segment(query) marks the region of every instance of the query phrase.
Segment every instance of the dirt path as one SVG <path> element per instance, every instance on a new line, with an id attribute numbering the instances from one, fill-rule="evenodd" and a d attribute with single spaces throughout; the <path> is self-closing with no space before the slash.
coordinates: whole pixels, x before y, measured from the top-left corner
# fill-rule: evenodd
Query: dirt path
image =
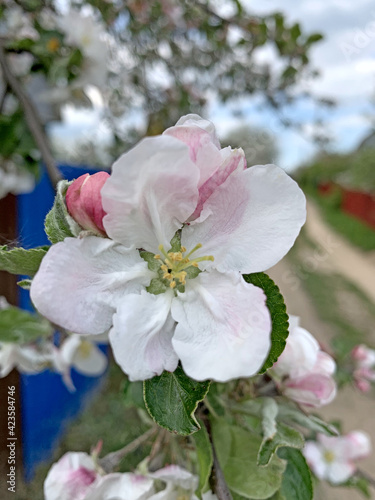
<path id="1" fill-rule="evenodd" d="M 275 280 L 284 296 L 289 314 L 300 316 L 301 320 L 301 325 L 311 332 L 323 344 L 327 344 L 333 333 L 330 327 L 319 318 L 309 297 L 303 288 L 303 281 L 297 282 L 294 275 L 293 283 L 290 279 L 291 273 L 288 263 L 285 259 L 269 271 L 270 276 Z M 340 391 L 334 402 L 317 412 L 325 419 L 342 420 L 344 433 L 358 429 L 364 430 L 371 436 L 373 445 L 375 451 L 375 401 L 373 397 L 360 394 L 353 388 L 349 386 Z M 315 493 L 315 500 L 363 500 L 363 496 L 353 490 L 345 488 L 332 488 L 327 484 L 318 487 Z M 360 468 L 375 477 L 375 452 L 369 458 L 360 462 Z M 326 236 L 328 232 L 315 220 L 310 226 L 316 235 L 325 233 Z M 329 259 L 329 264 L 340 260 L 347 250 L 344 244 L 339 250 L 341 257 L 337 259 L 333 255 Z M 310 208 L 309 217 L 314 219 L 313 213 Z M 360 263 L 361 259 L 356 257 L 356 262 Z M 375 491 L 372 490 L 373 494 L 372 498 L 375 499 Z M 360 286 L 359 280 L 355 283 Z"/>
<path id="2" fill-rule="evenodd" d="M 345 239 L 325 224 L 321 216 L 317 207 L 313 202 L 309 201 L 307 206 L 308 214 L 307 221 L 305 227 L 309 238 L 326 248 L 326 265 L 357 285 L 375 304 L 375 264 L 373 256 L 368 254 L 353 246 Z"/>

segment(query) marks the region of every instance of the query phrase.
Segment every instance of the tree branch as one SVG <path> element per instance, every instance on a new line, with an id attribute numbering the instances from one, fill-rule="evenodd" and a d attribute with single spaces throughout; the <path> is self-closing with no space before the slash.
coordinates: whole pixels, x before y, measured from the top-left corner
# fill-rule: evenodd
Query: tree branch
<path id="1" fill-rule="evenodd" d="M 217 496 L 218 500 L 233 500 L 231 493 L 225 480 L 224 475 L 217 457 L 214 445 L 212 438 L 210 422 L 206 414 L 202 419 L 206 427 L 212 449 L 213 455 L 213 466 L 210 479 L 210 482 L 214 492 Z"/>
<path id="2" fill-rule="evenodd" d="M 157 432 L 157 428 L 153 427 L 140 436 L 136 439 L 121 449 L 110 453 L 106 455 L 106 456 L 99 460 L 99 464 L 102 469 L 107 473 L 112 472 L 120 463 L 123 458 L 134 451 L 140 446 L 144 443 L 150 438 Z"/>
<path id="3" fill-rule="evenodd" d="M 57 168 L 53 157 L 49 147 L 47 138 L 36 109 L 33 103 L 27 96 L 18 80 L 13 74 L 8 64 L 5 51 L 0 42 L 0 65 L 6 82 L 18 99 L 24 112 L 26 122 L 31 133 L 40 151 L 42 159 L 46 167 L 47 173 L 54 188 L 56 188 L 57 184 L 62 178 L 61 174 Z"/>

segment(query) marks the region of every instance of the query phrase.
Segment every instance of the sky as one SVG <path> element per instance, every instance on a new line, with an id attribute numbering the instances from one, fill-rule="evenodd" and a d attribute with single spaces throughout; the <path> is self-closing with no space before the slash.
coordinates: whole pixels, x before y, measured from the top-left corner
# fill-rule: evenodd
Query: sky
<path id="1" fill-rule="evenodd" d="M 373 97 L 375 102 L 375 3 L 371 0 L 257 0 L 243 0 L 250 12 L 263 13 L 282 11 L 290 22 L 300 22 L 305 33 L 318 31 L 324 35 L 324 40 L 315 45 L 311 53 L 312 65 L 320 71 L 320 77 L 302 84 L 301 88 L 307 88 L 316 96 L 335 99 L 337 107 L 325 112 L 324 117 L 327 131 L 333 139 L 332 148 L 337 151 L 350 151 L 370 132 L 372 124 L 371 119 L 375 106 L 371 101 Z M 258 98 L 249 98 L 240 103 L 246 123 L 265 128 L 277 140 L 279 151 L 278 164 L 289 171 L 310 160 L 317 150 L 310 139 L 313 119 L 316 115 L 316 111 L 310 102 L 301 102 L 293 111 L 293 115 L 296 119 L 305 123 L 303 133 L 284 129 L 273 113 L 261 106 Z M 54 134 L 62 134 L 67 138 L 75 136 L 78 130 L 91 130 L 96 115 L 68 108 L 64 113 L 65 123 L 52 128 Z M 238 126 L 238 118 L 233 117 L 230 106 L 223 106 L 212 102 L 207 111 L 208 117 L 214 122 L 221 137 Z M 275 60 L 274 54 L 267 47 L 259 53 L 259 60 L 271 62 Z"/>

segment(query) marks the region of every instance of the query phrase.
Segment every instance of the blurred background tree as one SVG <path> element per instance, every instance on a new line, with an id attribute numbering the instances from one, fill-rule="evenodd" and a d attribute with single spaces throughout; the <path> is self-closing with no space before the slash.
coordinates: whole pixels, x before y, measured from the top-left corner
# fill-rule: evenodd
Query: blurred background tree
<path id="1" fill-rule="evenodd" d="M 112 157 L 123 151 L 144 135 L 158 134 L 185 113 L 202 111 L 208 103 L 234 101 L 249 95 L 259 95 L 267 106 L 277 110 L 290 105 L 300 97 L 297 85 L 301 78 L 314 77 L 316 73 L 309 63 L 309 51 L 322 37 L 319 33 L 304 34 L 298 23 L 289 24 L 281 13 L 253 16 L 239 0 L 228 0 L 224 2 L 165 0 L 150 2 L 142 0 L 121 1 L 85 0 L 67 2 L 32 0 L 4 0 L 0 7 L 0 60 L 2 71 L 0 86 L 0 151 L 1 170 L 6 173 L 25 170 L 35 175 L 42 155 L 45 163 L 53 166 L 52 157 L 46 157 L 47 140 L 36 133 L 36 129 L 44 130 L 61 119 L 61 112 L 69 105 L 76 107 L 91 107 L 99 113 L 102 122 L 95 135 L 85 138 L 89 146 L 82 148 L 82 140 L 76 151 L 62 159 L 91 162 L 109 166 Z M 264 64 L 258 54 L 267 47 L 278 54 L 278 64 Z M 55 151 L 64 157 L 64 146 L 60 143 Z M 99 149 L 107 153 L 98 154 Z"/>

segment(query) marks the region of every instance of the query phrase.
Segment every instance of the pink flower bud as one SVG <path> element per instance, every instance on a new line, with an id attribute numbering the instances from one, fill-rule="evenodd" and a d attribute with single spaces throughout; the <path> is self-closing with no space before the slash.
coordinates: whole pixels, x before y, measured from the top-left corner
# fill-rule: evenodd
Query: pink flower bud
<path id="1" fill-rule="evenodd" d="M 360 392 L 364 393 L 368 393 L 371 389 L 371 383 L 364 379 L 356 379 L 355 381 L 355 385 Z"/>
<path id="2" fill-rule="evenodd" d="M 68 212 L 73 218 L 83 229 L 88 230 L 101 235 L 107 235 L 103 225 L 103 218 L 106 214 L 103 209 L 101 196 L 100 192 L 105 182 L 111 176 L 106 172 L 102 171 L 91 175 L 85 174 L 76 179 L 68 188 L 66 195 L 66 201 Z"/>

